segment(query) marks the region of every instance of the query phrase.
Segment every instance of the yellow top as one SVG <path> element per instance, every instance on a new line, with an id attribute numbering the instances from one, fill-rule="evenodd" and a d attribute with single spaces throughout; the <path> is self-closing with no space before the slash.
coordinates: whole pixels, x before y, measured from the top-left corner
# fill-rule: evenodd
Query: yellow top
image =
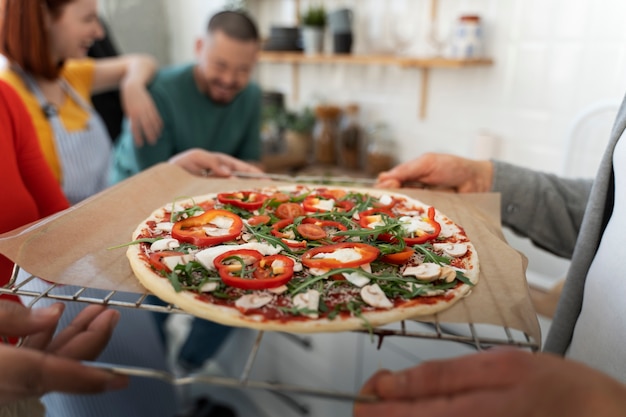
<path id="1" fill-rule="evenodd" d="M 0 72 L 0 78 L 13 86 L 22 99 L 28 110 L 36 130 L 41 148 L 48 163 L 51 167 L 59 183 L 62 177 L 61 164 L 57 153 L 52 129 L 35 96 L 28 88 L 20 76 L 14 71 L 8 69 Z M 95 67 L 94 59 L 82 59 L 80 60 L 68 60 L 64 66 L 60 76 L 88 103 L 92 103 L 90 99 Z M 84 129 L 87 125 L 90 114 L 66 94 L 62 107 L 57 110 L 63 124 L 68 131 L 75 131 Z"/>

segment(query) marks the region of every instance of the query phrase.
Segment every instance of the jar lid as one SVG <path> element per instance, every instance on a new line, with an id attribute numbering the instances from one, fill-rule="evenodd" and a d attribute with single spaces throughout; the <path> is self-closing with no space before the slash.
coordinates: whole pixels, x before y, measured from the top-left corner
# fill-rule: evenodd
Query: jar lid
<path id="1" fill-rule="evenodd" d="M 467 22 L 480 22 L 481 18 L 479 15 L 461 15 L 459 18 L 460 21 Z"/>

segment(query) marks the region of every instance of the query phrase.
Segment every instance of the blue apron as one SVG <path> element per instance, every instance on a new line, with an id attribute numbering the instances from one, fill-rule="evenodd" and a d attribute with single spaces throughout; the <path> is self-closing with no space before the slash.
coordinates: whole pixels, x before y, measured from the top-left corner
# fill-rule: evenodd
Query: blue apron
<path id="1" fill-rule="evenodd" d="M 112 144 L 103 121 L 97 113 L 65 80 L 61 80 L 61 86 L 70 98 L 90 114 L 87 125 L 84 129 L 70 132 L 65 127 L 54 105 L 48 102 L 33 77 L 18 68 L 17 72 L 37 99 L 52 128 L 57 153 L 61 166 L 61 186 L 70 203 L 74 204 L 106 188 L 112 153 Z"/>

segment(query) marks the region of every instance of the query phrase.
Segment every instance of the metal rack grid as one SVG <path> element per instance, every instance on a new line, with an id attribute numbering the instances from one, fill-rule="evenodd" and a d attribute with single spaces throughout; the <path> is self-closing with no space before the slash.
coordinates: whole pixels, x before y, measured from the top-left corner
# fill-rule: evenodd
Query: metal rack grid
<path id="1" fill-rule="evenodd" d="M 503 345 L 536 351 L 540 348 L 538 342 L 533 340 L 525 333 L 507 326 L 497 326 L 474 323 L 456 324 L 440 323 L 436 314 L 435 321 L 430 322 L 407 320 L 374 329 L 370 332 L 364 330 L 358 332 L 369 333 L 378 339 L 378 350 L 386 337 L 403 337 L 440 340 L 467 344 L 479 351 L 495 346 Z M 190 375 L 179 377 L 161 371 L 110 364 L 87 362 L 88 365 L 104 368 L 127 375 L 159 379 L 177 385 L 185 385 L 195 383 L 203 383 L 232 388 L 259 389 L 281 394 L 288 393 L 339 400 L 362 401 L 371 401 L 376 399 L 369 397 L 365 397 L 352 393 L 251 380 L 249 376 L 265 332 L 259 331 L 254 344 L 247 359 L 242 375 L 238 378 L 229 378 L 199 375 Z M 4 287 L 0 287 L 0 294 L 11 294 L 26 297 L 33 297 L 28 306 L 32 306 L 42 299 L 49 299 L 68 302 L 79 302 L 117 307 L 141 309 L 148 311 L 172 314 L 189 314 L 172 304 L 162 305 L 151 303 L 147 293 L 142 294 L 113 291 L 96 290 L 91 288 L 63 285 L 46 282 L 47 288 L 35 291 L 27 288 L 32 281 L 45 282 L 34 276 L 30 276 L 17 284 L 18 266 L 16 266 L 10 280 Z M 412 324 L 422 324 L 418 327 Z M 64 289 L 62 294 L 60 288 Z"/>

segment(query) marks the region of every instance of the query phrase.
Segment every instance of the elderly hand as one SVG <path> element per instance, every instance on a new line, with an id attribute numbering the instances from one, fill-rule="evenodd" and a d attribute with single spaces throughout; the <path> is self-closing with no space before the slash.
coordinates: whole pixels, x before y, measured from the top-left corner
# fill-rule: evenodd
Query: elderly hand
<path id="1" fill-rule="evenodd" d="M 185 169 L 189 172 L 196 175 L 205 175 L 208 173 L 213 176 L 220 177 L 230 177 L 233 172 L 262 173 L 262 170 L 255 166 L 225 154 L 216 152 L 211 152 L 201 149 L 195 148 L 178 154 L 168 160 L 168 162 L 173 163 Z"/>
<path id="2" fill-rule="evenodd" d="M 151 144 L 155 144 L 160 135 L 163 126 L 163 122 L 151 96 L 145 86 L 140 83 L 130 81 L 123 83 L 121 90 L 121 99 L 125 115 L 129 118 L 130 126 L 136 147 L 140 147 L 144 144 L 144 140 Z"/>
<path id="3" fill-rule="evenodd" d="M 493 164 L 489 161 L 479 161 L 467 159 L 452 155 L 427 153 L 411 161 L 403 163 L 388 171 L 379 174 L 376 187 L 381 188 L 400 188 L 404 182 L 411 181 L 418 182 L 430 187 L 453 189 L 458 192 L 488 192 L 491 188 L 493 177 Z"/>
<path id="4" fill-rule="evenodd" d="M 52 337 L 65 305 L 59 303 L 42 309 L 29 309 L 15 302 L 0 300 L 0 335 L 10 337 L 27 337 L 22 348 L 0 343 L 0 406 L 28 398 L 37 397 L 52 391 L 71 393 L 96 393 L 125 387 L 128 383 L 128 377 L 115 375 L 107 371 L 89 367 L 81 364 L 80 360 L 91 360 L 97 357 L 106 345 L 119 318 L 119 312 L 95 305 L 88 306 L 64 329 L 56 337 Z"/>
<path id="5" fill-rule="evenodd" d="M 616 417 L 624 415 L 626 408 L 626 386 L 593 369 L 579 363 L 548 354 L 536 354 L 510 349 L 497 349 L 493 351 L 470 355 L 450 360 L 435 361 L 398 372 L 381 371 L 375 375 L 363 386 L 362 393 L 380 397 L 380 402 L 355 404 L 354 417 L 402 417 L 422 415 L 432 417 L 496 417 L 557 416 L 580 417 Z"/>

